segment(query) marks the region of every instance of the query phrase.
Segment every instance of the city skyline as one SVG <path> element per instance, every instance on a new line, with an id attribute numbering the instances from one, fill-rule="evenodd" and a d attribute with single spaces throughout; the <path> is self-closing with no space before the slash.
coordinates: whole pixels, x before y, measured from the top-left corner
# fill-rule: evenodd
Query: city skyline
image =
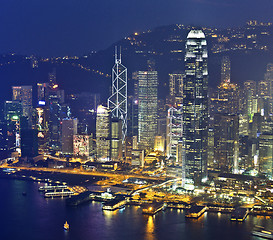
<path id="1" fill-rule="evenodd" d="M 34 1 L 10 0 L 1 3 L 0 16 L 0 81 L 0 188 L 1 224 L 0 239 L 99 239 L 137 240 L 188 239 L 252 239 L 251 235 L 273 239 L 273 18 L 272 14 L 273 0 L 182 0 L 148 0 L 115 1 L 65 0 Z"/>
<path id="2" fill-rule="evenodd" d="M 191 224 L 198 224 L 206 219 L 217 215 L 218 221 L 224 219 L 223 212 L 231 222 L 253 221 L 253 225 L 263 215 L 273 216 L 273 100 L 272 96 L 273 74 L 273 64 L 265 59 L 266 63 L 263 78 L 258 81 L 247 80 L 241 85 L 236 85 L 232 74 L 233 68 L 238 65 L 229 51 L 237 51 L 246 55 L 251 51 L 258 52 L 262 55 L 271 48 L 268 37 L 271 33 L 272 23 L 262 23 L 250 20 L 244 30 L 226 30 L 223 34 L 213 29 L 198 29 L 177 25 L 172 29 L 174 33 L 167 36 L 168 42 L 173 43 L 172 47 L 181 46 L 168 51 L 165 58 L 160 59 L 161 52 L 148 47 L 145 52 L 139 49 L 147 44 L 135 35 L 124 41 L 132 46 L 137 45 L 131 58 L 136 64 L 133 69 L 127 61 L 123 64 L 116 51 L 112 61 L 112 86 L 110 77 L 106 77 L 109 89 L 105 86 L 97 93 L 93 90 L 94 82 L 89 89 L 78 77 L 78 73 L 75 78 L 76 85 L 82 85 L 85 91 L 77 92 L 74 87 L 64 89 L 58 75 L 60 65 L 70 65 L 85 70 L 80 58 L 45 58 L 25 57 L 23 68 L 30 69 L 35 74 L 51 61 L 48 70 L 43 69 L 47 77 L 45 81 L 40 79 L 32 85 L 12 84 L 12 101 L 4 100 L 0 118 L 0 177 L 21 179 L 54 184 L 39 187 L 42 196 L 53 202 L 49 198 L 62 197 L 61 204 L 76 206 L 86 202 L 91 210 L 91 216 L 97 224 L 100 216 L 111 219 L 115 216 L 121 216 L 123 211 L 134 218 L 141 213 L 140 218 L 149 225 L 156 226 L 153 219 L 160 219 L 163 211 L 167 221 L 171 226 L 174 215 L 168 217 L 169 208 L 178 210 L 177 215 L 183 216 L 181 221 L 189 220 L 186 228 Z M 219 82 L 213 89 L 208 87 L 210 64 L 213 55 L 218 58 Z M 65 234 L 77 235 L 86 229 L 85 224 L 77 227 L 72 218 L 66 216 L 64 227 Z M 164 85 L 166 96 L 159 92 L 163 67 L 167 73 Z M 265 234 L 263 230 L 250 226 L 248 232 L 254 235 Z M 180 66 L 176 70 L 167 65 L 168 61 L 173 61 L 175 57 Z M 98 214 L 94 218 L 95 201 L 103 201 Z M 153 227 L 143 231 L 152 235 L 161 229 Z M 15 61 L 0 65 L 7 70 Z M 21 195 L 28 201 L 34 198 L 25 198 L 28 193 L 23 190 Z M 180 226 L 171 232 L 176 237 L 179 232 Z M 108 95 L 108 105 L 103 97 L 102 100 L 100 94 Z M 188 35 L 175 34 L 182 29 Z M 141 211 L 128 211 L 136 206 Z M 225 223 L 222 229 L 227 230 L 229 226 Z M 273 232 L 267 230 L 266 234 L 270 237 Z M 127 64 L 131 76 L 127 77 Z M 230 232 L 237 230 L 231 225 Z M 129 230 L 126 238 L 134 232 Z M 143 59 L 135 57 L 140 53 Z M 81 208 L 73 208 L 77 213 Z M 51 219 L 43 224 L 51 224 Z M 124 55 L 130 51 L 125 48 Z M 112 234 L 107 228 L 104 232 Z M 164 230 L 158 236 L 162 238 Z M 201 232 L 201 238 L 207 235 Z M 106 212 L 115 211 L 113 215 Z M 159 38 L 153 37 L 152 42 Z M 197 220 L 191 222 L 191 217 Z M 149 215 L 147 222 L 145 215 Z"/>

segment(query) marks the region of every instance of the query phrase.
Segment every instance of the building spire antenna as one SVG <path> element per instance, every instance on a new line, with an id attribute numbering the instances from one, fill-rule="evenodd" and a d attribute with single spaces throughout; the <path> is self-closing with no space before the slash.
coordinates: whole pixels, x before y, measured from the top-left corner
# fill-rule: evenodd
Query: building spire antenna
<path id="1" fill-rule="evenodd" d="M 115 46 L 115 62 L 117 62 L 117 46 Z"/>

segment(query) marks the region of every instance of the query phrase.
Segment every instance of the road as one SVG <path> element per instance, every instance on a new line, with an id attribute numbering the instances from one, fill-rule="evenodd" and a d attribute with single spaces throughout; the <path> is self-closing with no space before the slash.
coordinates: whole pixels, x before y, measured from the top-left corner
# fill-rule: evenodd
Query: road
<path id="1" fill-rule="evenodd" d="M 114 173 L 106 172 L 90 171 L 85 171 L 77 169 L 65 169 L 45 168 L 32 167 L 16 166 L 11 166 L 7 164 L 2 164 L 0 167 L 1 168 L 13 168 L 19 170 L 25 170 L 43 172 L 51 172 L 73 174 L 81 175 L 96 176 L 102 177 L 115 178 L 120 177 L 124 178 L 124 180 L 131 177 L 132 178 L 137 178 L 147 180 L 160 181 L 164 181 L 165 179 L 165 177 L 157 177 L 145 176 L 130 174 L 123 174 L 112 172 Z"/>

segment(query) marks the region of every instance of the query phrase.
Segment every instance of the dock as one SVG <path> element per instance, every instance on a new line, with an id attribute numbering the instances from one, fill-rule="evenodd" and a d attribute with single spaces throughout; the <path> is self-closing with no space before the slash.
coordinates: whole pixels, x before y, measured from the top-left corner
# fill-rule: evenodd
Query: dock
<path id="1" fill-rule="evenodd" d="M 76 206 L 82 203 L 92 200 L 91 192 L 90 191 L 86 191 L 86 192 L 81 193 L 77 195 L 71 196 L 70 198 L 66 199 L 66 204 L 70 206 Z"/>
<path id="2" fill-rule="evenodd" d="M 160 202 L 156 202 L 150 203 L 143 205 L 142 209 L 142 213 L 144 214 L 153 215 L 157 213 L 162 210 L 165 210 L 166 206 L 166 203 L 165 203 L 161 201 Z"/>
<path id="3" fill-rule="evenodd" d="M 243 222 L 247 216 L 249 212 L 249 209 L 245 208 L 237 208 L 231 213 L 231 217 L 230 220 L 233 221 Z"/>
<path id="4" fill-rule="evenodd" d="M 107 202 L 103 203 L 103 207 L 102 208 L 103 210 L 107 210 L 114 211 L 114 210 L 124 208 L 127 202 L 128 201 L 124 198 L 116 198 Z"/>
<path id="5" fill-rule="evenodd" d="M 207 209 L 207 207 L 206 206 L 202 206 L 194 205 L 195 206 L 191 206 L 187 211 L 185 217 L 188 218 L 198 218 L 203 215 L 203 214 Z"/>

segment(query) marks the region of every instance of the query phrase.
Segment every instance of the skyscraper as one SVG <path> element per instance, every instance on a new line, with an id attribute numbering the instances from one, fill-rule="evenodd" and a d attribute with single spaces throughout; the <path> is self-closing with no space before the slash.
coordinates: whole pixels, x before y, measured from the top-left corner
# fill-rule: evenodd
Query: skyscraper
<path id="1" fill-rule="evenodd" d="M 154 139 L 156 134 L 157 128 L 157 102 L 158 82 L 157 71 L 150 70 L 152 71 L 139 71 L 137 75 L 138 79 L 138 141 L 142 149 L 152 149 L 154 146 Z"/>
<path id="2" fill-rule="evenodd" d="M 62 118 L 61 115 L 61 111 L 60 98 L 56 95 L 51 95 L 49 96 L 48 105 L 48 134 L 49 132 L 48 141 L 48 145 L 49 149 L 53 151 L 57 151 L 61 150 L 61 122 Z"/>
<path id="3" fill-rule="evenodd" d="M 37 89 L 38 105 L 40 101 L 41 101 L 45 102 L 46 98 L 46 89 L 49 88 L 49 83 L 37 83 Z"/>
<path id="4" fill-rule="evenodd" d="M 255 112 L 257 112 L 255 108 L 255 99 L 257 90 L 256 87 L 256 82 L 252 80 L 249 80 L 244 82 L 244 94 L 245 102 L 244 113 L 250 116 L 253 115 L 254 115 Z"/>
<path id="5" fill-rule="evenodd" d="M 115 59 L 115 64 L 112 69 L 112 91 L 111 95 L 108 99 L 108 107 L 111 111 L 112 115 L 112 118 L 116 118 L 121 120 L 122 122 L 122 142 L 124 143 L 126 135 L 127 135 L 127 69 L 121 62 L 121 52 L 119 58 L 118 57 L 117 50 L 116 48 Z"/>
<path id="6" fill-rule="evenodd" d="M 230 61 L 229 56 L 223 56 L 221 63 L 221 83 L 230 83 L 230 72 L 231 68 L 230 65 Z"/>
<path id="7" fill-rule="evenodd" d="M 14 151 L 20 147 L 20 118 L 22 115 L 22 105 L 20 101 L 5 101 L 4 106 L 4 117 L 6 126 L 5 129 L 7 132 L 7 149 L 13 151 Z"/>
<path id="8" fill-rule="evenodd" d="M 97 109 L 96 128 L 96 141 L 97 155 L 97 159 L 100 160 L 109 160 L 110 158 L 110 110 L 107 108 L 101 105 L 99 105 Z"/>
<path id="9" fill-rule="evenodd" d="M 270 83 L 265 80 L 262 80 L 258 82 L 258 97 L 257 108 L 257 112 L 262 113 L 262 115 L 264 115 L 268 116 L 271 111 L 269 110 L 271 109 L 270 104 Z"/>
<path id="10" fill-rule="evenodd" d="M 169 74 L 169 84 L 170 96 L 172 103 L 173 106 L 175 106 L 182 103 L 183 93 L 183 82 L 184 74 L 181 72 L 176 72 Z"/>
<path id="11" fill-rule="evenodd" d="M 168 110 L 167 123 L 167 157 L 169 158 L 173 158 L 178 162 L 177 152 L 178 144 L 178 143 L 182 137 L 182 109 L 177 109 L 173 107 L 172 107 Z"/>
<path id="12" fill-rule="evenodd" d="M 122 155 L 122 123 L 120 119 L 112 119 L 111 124 L 111 160 L 115 160 L 116 161 L 121 159 Z"/>
<path id="13" fill-rule="evenodd" d="M 37 129 L 25 128 L 21 128 L 20 132 L 21 136 L 21 156 L 24 157 L 34 157 L 38 155 L 38 133 Z"/>
<path id="14" fill-rule="evenodd" d="M 12 100 L 15 101 L 20 101 L 22 105 L 23 115 L 29 118 L 29 121 L 31 121 L 32 113 L 32 86 L 13 86 L 12 89 L 13 94 L 12 96 Z"/>
<path id="15" fill-rule="evenodd" d="M 266 72 L 264 76 L 265 81 L 268 83 L 269 89 L 270 108 L 270 112 L 272 115 L 273 111 L 273 63 L 268 63 L 267 66 Z"/>
<path id="16" fill-rule="evenodd" d="M 223 82 L 225 83 L 221 83 L 219 87 L 218 85 L 218 101 L 217 112 L 219 113 L 234 114 L 238 114 L 239 108 L 239 89 L 237 85 L 229 82 Z"/>
<path id="17" fill-rule="evenodd" d="M 271 134 L 261 134 L 259 138 L 259 160 L 258 158 L 259 164 L 259 172 L 266 175 L 267 177 L 272 178 L 273 174 L 273 135 Z"/>
<path id="18" fill-rule="evenodd" d="M 50 88 L 54 89 L 58 87 L 56 80 L 56 68 L 54 68 L 53 71 L 48 74 L 49 86 Z"/>
<path id="19" fill-rule="evenodd" d="M 207 44 L 204 33 L 200 30 L 191 30 L 187 36 L 185 58 L 185 77 L 183 83 L 183 139 L 185 147 L 185 152 L 183 160 L 183 165 L 182 174 L 184 177 L 185 182 L 199 182 L 207 178 L 207 151 L 208 129 L 208 57 Z"/>
<path id="20" fill-rule="evenodd" d="M 65 154 L 73 154 L 73 136 L 77 134 L 77 126 L 78 120 L 76 119 L 68 119 L 68 118 L 62 120 L 62 153 Z"/>
<path id="21" fill-rule="evenodd" d="M 238 127 L 239 129 L 239 119 L 237 115 L 215 114 L 214 119 L 214 157 L 215 161 L 214 162 L 214 168 L 220 170 L 224 172 L 230 172 L 237 173 L 238 167 L 239 132 Z"/>

